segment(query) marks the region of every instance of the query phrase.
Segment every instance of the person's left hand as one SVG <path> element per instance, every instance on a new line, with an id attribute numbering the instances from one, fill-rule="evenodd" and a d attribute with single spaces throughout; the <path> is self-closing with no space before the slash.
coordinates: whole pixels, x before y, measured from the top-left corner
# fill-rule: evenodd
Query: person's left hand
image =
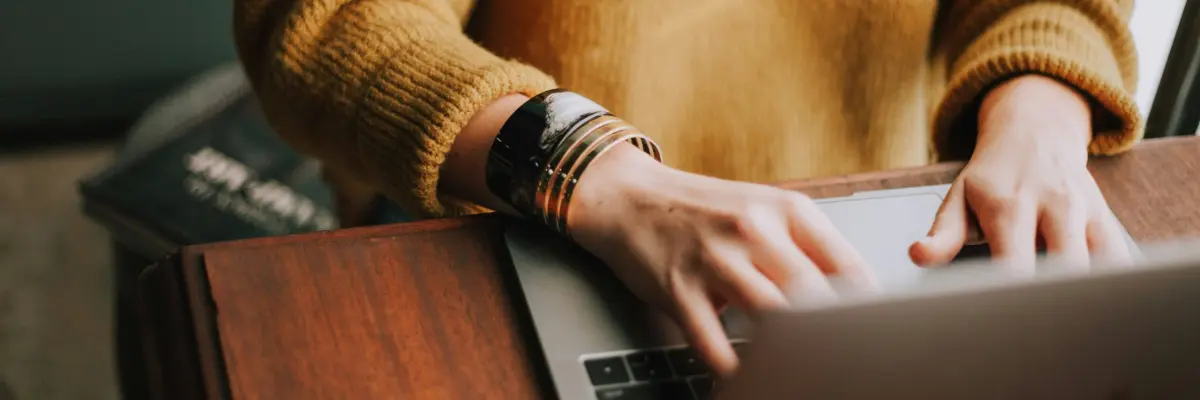
<path id="1" fill-rule="evenodd" d="M 1028 75 L 1011 80 L 988 92 L 980 108 L 977 143 L 970 161 L 954 183 L 940 209 L 929 235 L 910 246 L 910 257 L 921 266 L 944 264 L 951 261 L 967 241 L 971 231 L 971 218 L 975 217 L 995 259 L 1022 268 L 1033 268 L 1039 240 L 1050 254 L 1065 259 L 1070 265 L 1087 266 L 1092 256 L 1124 261 L 1130 257 L 1120 228 L 1087 168 L 1087 147 L 1091 138 L 1090 111 L 1084 98 L 1069 87 L 1047 77 Z"/>

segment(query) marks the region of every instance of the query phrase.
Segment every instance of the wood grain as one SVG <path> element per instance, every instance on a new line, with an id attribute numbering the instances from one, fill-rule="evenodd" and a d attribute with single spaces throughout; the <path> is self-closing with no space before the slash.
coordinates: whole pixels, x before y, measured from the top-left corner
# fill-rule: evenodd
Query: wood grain
<path id="1" fill-rule="evenodd" d="M 254 307 L 218 301 L 216 305 L 231 393 L 234 398 L 264 398 L 264 394 L 303 393 L 299 398 L 337 398 L 353 392 L 355 398 L 388 398 L 399 393 L 419 393 L 426 398 L 533 398 L 530 386 L 511 383 L 534 381 L 533 369 L 522 354 L 515 316 L 506 296 L 496 258 L 495 231 L 487 229 L 454 230 L 442 229 L 391 236 L 326 242 L 315 247 L 303 242 L 260 249 L 211 250 L 204 255 L 213 299 L 237 298 L 254 292 Z M 246 275 L 243 268 L 217 268 L 221 265 L 253 266 L 258 272 Z"/>
<path id="2" fill-rule="evenodd" d="M 152 348 L 165 398 L 303 399 L 330 398 L 541 399 L 546 378 L 536 357 L 536 341 L 528 339 L 529 327 L 499 235 L 504 224 L 497 216 L 479 216 L 190 247 L 178 259 L 203 258 L 203 262 L 163 263 L 148 277 L 146 287 L 159 288 L 146 299 L 164 311 L 147 314 L 158 338 Z M 1092 170 L 1113 209 L 1135 238 L 1142 241 L 1200 235 L 1200 208 L 1192 204 L 1200 190 L 1199 138 L 1150 140 L 1126 155 L 1093 161 Z M 949 183 L 962 166 L 942 163 L 931 167 L 782 183 L 782 187 L 799 190 L 816 197 L 847 195 L 854 191 Z M 191 352 L 167 346 L 190 334 L 197 345 Z M 185 309 L 169 310 L 172 296 L 184 298 Z M 169 323 L 190 320 L 191 326 L 180 328 Z M 183 275 L 162 272 L 182 267 Z M 184 279 L 185 285 L 170 285 L 172 279 Z M 203 385 L 187 377 L 203 375 Z"/>

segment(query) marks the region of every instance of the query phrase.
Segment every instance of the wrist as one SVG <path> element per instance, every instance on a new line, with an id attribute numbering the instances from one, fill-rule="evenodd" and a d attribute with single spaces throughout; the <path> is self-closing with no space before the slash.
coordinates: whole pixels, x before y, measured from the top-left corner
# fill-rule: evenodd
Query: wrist
<path id="1" fill-rule="evenodd" d="M 605 208 L 616 206 L 621 202 L 644 197 L 662 187 L 662 183 L 670 182 L 679 171 L 673 169 L 661 163 L 651 156 L 632 145 L 620 145 L 596 159 L 590 167 L 580 176 L 572 206 L 567 217 L 568 225 L 574 227 L 584 227 L 592 224 L 592 221 L 605 220 Z"/>
<path id="2" fill-rule="evenodd" d="M 615 162 L 634 156 L 622 154 L 632 146 L 656 162 L 662 158 L 657 145 L 640 131 L 585 97 L 562 89 L 554 89 L 530 98 L 505 121 L 490 150 L 485 172 L 487 188 L 519 213 L 558 232 L 569 235 L 568 220 L 580 195 L 579 187 L 585 173 L 591 172 L 587 180 L 596 180 L 606 188 L 613 187 L 614 180 L 628 174 L 604 172 L 624 167 L 625 162 Z M 595 197 L 589 191 L 583 198 Z"/>
<path id="3" fill-rule="evenodd" d="M 1085 152 L 1091 140 L 1091 110 L 1086 98 L 1073 88 L 1055 79 L 1039 75 L 1030 74 L 1010 79 L 987 93 L 981 105 L 979 112 L 978 141 L 980 145 L 996 141 L 998 136 L 1024 136 L 1045 145 L 1060 146 Z"/>
<path id="4" fill-rule="evenodd" d="M 518 93 L 499 98 L 474 114 L 454 141 L 445 161 L 439 171 L 441 189 L 453 195 L 474 201 L 491 209 L 512 215 L 517 213 L 511 206 L 487 189 L 485 175 L 489 152 L 498 133 L 505 122 L 529 98 Z"/>

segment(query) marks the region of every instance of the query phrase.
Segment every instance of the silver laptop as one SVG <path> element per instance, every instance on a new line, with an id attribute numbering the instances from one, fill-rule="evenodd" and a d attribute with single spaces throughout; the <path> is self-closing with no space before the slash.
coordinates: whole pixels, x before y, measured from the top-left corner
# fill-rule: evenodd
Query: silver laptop
<path id="1" fill-rule="evenodd" d="M 512 225 L 505 237 L 552 381 L 559 399 L 708 399 L 715 393 L 713 380 L 669 317 L 648 307 L 624 288 L 607 267 L 575 246 L 543 229 Z M 721 391 L 737 398 L 828 398 L 874 397 L 882 392 L 856 392 L 880 381 L 914 390 L 914 394 L 941 394 L 918 389 L 942 387 L 919 379 L 921 368 L 934 366 L 941 349 L 920 347 L 940 340 L 961 343 L 976 336 L 969 325 L 957 324 L 935 314 L 914 313 L 916 300 L 877 303 L 845 301 L 836 307 L 771 316 L 760 322 L 752 338 L 752 323 L 734 310 L 723 315 L 728 336 L 746 357 L 738 377 L 722 385 Z M 986 264 L 965 264 L 930 270 L 917 268 L 907 256 L 908 245 L 926 233 L 948 187 L 944 185 L 862 193 L 847 197 L 819 200 L 820 207 L 875 269 L 882 290 L 873 299 L 930 292 L 934 288 L 951 287 L 953 282 L 996 282 L 1004 280 L 965 272 L 986 268 Z M 890 351 L 889 356 L 915 364 L 871 364 L 876 355 L 853 351 L 835 358 L 841 373 L 857 379 L 834 379 L 818 370 L 804 385 L 791 385 L 799 380 L 794 376 L 822 366 L 830 356 L 813 357 L 810 348 L 821 348 L 825 340 L 850 348 Z M 903 337 L 916 326 L 947 327 L 940 335 L 900 342 L 892 352 L 889 331 Z M 991 304 L 990 298 L 1001 299 L 988 292 L 962 295 L 950 304 Z M 1021 337 L 1027 348 L 1039 348 L 1061 338 L 1030 333 Z M 963 385 L 981 392 L 946 392 L 993 399 L 991 382 L 979 377 L 982 386 Z M 803 343 L 788 343 L 793 331 L 810 319 L 819 322 L 807 330 L 795 330 L 809 336 Z M 1106 342 L 1098 339 L 1063 347 L 1062 352 Z M 975 363 L 991 353 L 959 353 Z M 982 373 L 994 368 L 976 364 L 973 373 Z M 919 350 L 931 358 L 904 358 Z M 882 376 L 854 373 L 857 366 Z M 875 336 L 857 333 L 861 327 L 870 327 Z M 996 392 L 1000 397 L 1021 396 L 1019 392 Z M 949 307 L 944 313 L 963 312 L 962 308 Z M 768 387 L 781 392 L 754 392 Z M 1103 320 L 1106 314 L 1092 312 L 1092 316 Z M 960 368 L 949 368 L 951 372 L 969 373 Z M 839 324 L 818 323 L 837 319 Z M 879 313 L 895 316 L 877 319 Z M 1137 321 L 1120 321 L 1134 327 Z"/>

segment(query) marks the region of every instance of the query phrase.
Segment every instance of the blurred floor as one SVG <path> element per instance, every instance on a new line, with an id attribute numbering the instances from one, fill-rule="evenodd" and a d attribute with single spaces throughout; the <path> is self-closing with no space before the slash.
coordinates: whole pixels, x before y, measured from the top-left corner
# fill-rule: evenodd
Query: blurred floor
<path id="1" fill-rule="evenodd" d="M 116 146 L 103 144 L 14 154 L 0 154 L 0 400 L 11 400 L 118 399 L 113 350 L 112 250 L 106 232 L 82 214 L 75 184 L 79 178 L 96 170 L 112 156 Z"/>

